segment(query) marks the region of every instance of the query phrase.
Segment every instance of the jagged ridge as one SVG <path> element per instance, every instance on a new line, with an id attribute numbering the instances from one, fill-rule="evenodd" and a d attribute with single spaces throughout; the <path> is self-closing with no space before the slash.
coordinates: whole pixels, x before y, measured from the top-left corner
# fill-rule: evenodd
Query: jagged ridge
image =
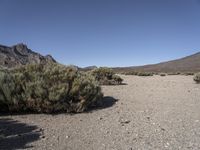
<path id="1" fill-rule="evenodd" d="M 15 67 L 28 64 L 38 63 L 55 62 L 56 62 L 54 58 L 51 55 L 43 56 L 40 54 L 35 52 L 30 49 L 24 44 L 20 43 L 22 44 L 18 44 L 11 47 L 6 46 L 2 45 L 0 45 L 0 66 L 6 67 L 9 68 Z"/>

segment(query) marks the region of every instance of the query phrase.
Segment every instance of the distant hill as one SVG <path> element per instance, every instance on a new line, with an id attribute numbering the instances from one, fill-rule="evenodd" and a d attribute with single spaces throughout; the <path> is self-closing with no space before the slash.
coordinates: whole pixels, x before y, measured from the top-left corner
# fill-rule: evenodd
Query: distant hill
<path id="1" fill-rule="evenodd" d="M 10 68 L 23 65 L 37 63 L 55 62 L 56 62 L 52 56 L 51 55 L 43 56 L 38 53 L 35 52 L 28 48 L 26 45 L 22 44 L 18 44 L 11 47 L 0 45 L 0 66 L 1 66 L 5 67 Z"/>
<path id="2" fill-rule="evenodd" d="M 164 62 L 156 64 L 150 65 L 141 66 L 131 67 L 122 67 L 112 68 L 117 72 L 127 72 L 132 71 L 149 72 L 164 72 L 168 73 L 171 72 L 196 72 L 200 71 L 200 52 L 195 54 L 194 54 L 190 56 L 185 57 L 180 59 Z"/>
<path id="3" fill-rule="evenodd" d="M 87 66 L 89 67 L 79 68 L 81 71 L 88 71 L 98 68 L 97 66 Z"/>

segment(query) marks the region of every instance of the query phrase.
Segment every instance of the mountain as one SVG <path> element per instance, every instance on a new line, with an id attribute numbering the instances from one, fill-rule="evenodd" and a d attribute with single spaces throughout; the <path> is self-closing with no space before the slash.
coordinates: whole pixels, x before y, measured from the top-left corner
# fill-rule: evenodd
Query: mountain
<path id="1" fill-rule="evenodd" d="M 148 72 L 167 72 L 165 73 L 174 72 L 199 72 L 200 70 L 200 52 L 180 59 L 164 62 L 156 64 L 142 66 L 130 67 L 122 67 L 112 68 L 117 72 L 127 72 L 131 71 Z"/>
<path id="2" fill-rule="evenodd" d="M 38 53 L 35 52 L 30 49 L 24 44 L 18 44 L 11 47 L 0 45 L 0 66 L 6 67 L 9 68 L 15 67 L 28 64 L 37 63 L 55 62 L 56 62 L 54 58 L 51 55 L 43 56 Z"/>
<path id="3" fill-rule="evenodd" d="M 89 67 L 79 68 L 79 69 L 83 71 L 88 71 L 98 68 L 97 66 L 87 66 Z"/>

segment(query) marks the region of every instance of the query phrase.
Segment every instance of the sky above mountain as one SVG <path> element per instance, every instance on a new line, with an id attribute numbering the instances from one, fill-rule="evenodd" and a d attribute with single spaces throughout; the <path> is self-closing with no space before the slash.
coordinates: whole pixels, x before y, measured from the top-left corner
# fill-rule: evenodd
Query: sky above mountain
<path id="1" fill-rule="evenodd" d="M 163 61 L 174 59 L 189 55 L 200 51 L 200 0 L 0 0 L 0 44 L 11 46 L 18 43 L 23 43 L 27 44 L 29 48 L 44 55 L 50 54 L 59 62 L 65 64 L 74 64 L 82 67 L 91 65 L 116 67 L 117 66 L 131 66 L 157 63 Z"/>

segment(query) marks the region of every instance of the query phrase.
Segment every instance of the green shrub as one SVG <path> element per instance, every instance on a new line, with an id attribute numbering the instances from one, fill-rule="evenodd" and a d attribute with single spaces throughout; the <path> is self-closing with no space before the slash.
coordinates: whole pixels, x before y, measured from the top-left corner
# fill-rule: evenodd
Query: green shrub
<path id="1" fill-rule="evenodd" d="M 169 72 L 171 73 L 167 73 L 167 75 L 180 75 L 182 73 L 178 72 Z"/>
<path id="2" fill-rule="evenodd" d="M 99 67 L 101 68 L 97 68 L 91 71 L 91 75 L 94 76 L 97 81 L 100 81 L 98 82 L 102 85 L 114 85 L 121 84 L 123 80 L 120 76 L 116 75 L 115 74 L 112 69 L 104 67 Z"/>
<path id="3" fill-rule="evenodd" d="M 113 75 L 112 77 L 113 79 L 116 83 L 117 84 L 122 84 L 123 79 L 119 76 L 117 75 Z"/>
<path id="4" fill-rule="evenodd" d="M 184 73 L 184 75 L 189 76 L 190 75 L 194 75 L 194 73 L 192 72 L 188 72 Z"/>
<path id="5" fill-rule="evenodd" d="M 143 76 L 153 76 L 155 74 L 151 72 L 142 72 L 130 71 L 131 72 L 126 72 L 125 75 L 130 75 Z"/>
<path id="6" fill-rule="evenodd" d="M 194 78 L 193 78 L 196 83 L 200 83 L 200 73 L 196 73 L 198 74 L 195 74 Z"/>
<path id="7" fill-rule="evenodd" d="M 136 74 L 139 76 L 153 76 L 153 73 L 149 72 L 140 72 Z"/>
<path id="8" fill-rule="evenodd" d="M 130 72 L 126 72 L 125 75 L 138 75 L 138 72 L 132 71 Z"/>
<path id="9" fill-rule="evenodd" d="M 53 63 L 49 64 L 30 65 L 9 71 L 7 70 L 0 70 L 0 105 L 1 111 L 19 112 L 24 111 L 42 112 L 46 113 L 61 112 L 81 112 L 87 109 L 91 105 L 92 105 L 101 99 L 103 95 L 97 81 L 92 76 L 78 72 L 76 69 Z"/>
<path id="10" fill-rule="evenodd" d="M 159 75 L 163 77 L 167 75 L 165 73 L 161 73 L 161 74 Z"/>

